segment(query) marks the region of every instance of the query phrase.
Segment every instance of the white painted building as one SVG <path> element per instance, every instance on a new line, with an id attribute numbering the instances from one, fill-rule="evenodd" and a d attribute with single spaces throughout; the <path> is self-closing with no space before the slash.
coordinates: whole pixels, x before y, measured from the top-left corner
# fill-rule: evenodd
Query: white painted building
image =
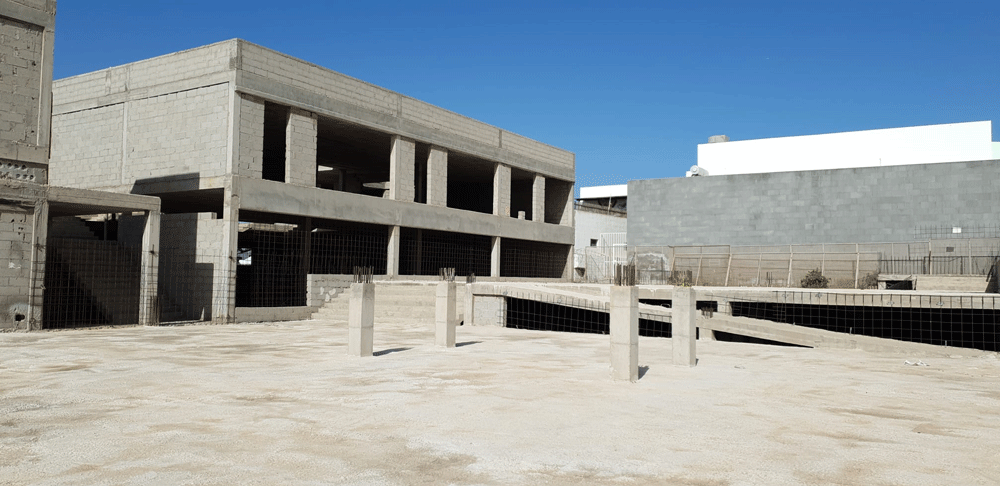
<path id="1" fill-rule="evenodd" d="M 712 176 L 724 175 L 816 170 L 972 161 L 1000 159 L 1000 143 L 992 141 L 992 121 L 971 122 L 824 134 L 739 141 L 722 141 L 698 145 L 698 166 Z M 725 137 L 712 137 L 713 140 L 729 140 Z"/>

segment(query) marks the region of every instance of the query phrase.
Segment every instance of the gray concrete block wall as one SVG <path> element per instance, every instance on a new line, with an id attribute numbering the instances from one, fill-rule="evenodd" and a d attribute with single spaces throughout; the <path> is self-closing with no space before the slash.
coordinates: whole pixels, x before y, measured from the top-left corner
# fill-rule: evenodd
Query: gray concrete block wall
<path id="1" fill-rule="evenodd" d="M 239 151 L 237 173 L 241 176 L 259 179 L 262 178 L 263 160 L 263 147 L 264 113 L 265 109 L 264 100 L 248 95 L 239 95 L 238 100 L 240 104 L 239 113 L 240 114 L 238 147 Z"/>
<path id="2" fill-rule="evenodd" d="M 160 265 L 159 276 L 161 303 L 165 310 L 179 312 L 181 320 L 206 320 L 211 318 L 213 302 L 227 298 L 224 294 L 226 288 L 217 288 L 215 281 L 218 274 L 225 270 L 224 262 L 229 256 L 228 248 L 223 247 L 224 232 L 228 229 L 224 220 L 216 219 L 214 213 L 188 213 L 184 214 L 162 214 L 160 237 Z"/>
<path id="3" fill-rule="evenodd" d="M 295 108 L 291 108 L 289 116 L 286 133 L 286 170 L 285 181 L 289 183 L 311 187 L 316 187 L 316 163 L 318 119 L 315 114 Z"/>
<path id="4" fill-rule="evenodd" d="M 32 230 L 30 214 L 4 212 L 0 212 L 0 328 L 14 328 L 15 322 L 8 317 L 8 310 L 11 305 L 28 303 L 30 291 L 31 249 Z M 20 328 L 24 329 L 23 321 Z"/>
<path id="5" fill-rule="evenodd" d="M 0 141 L 27 144 L 38 144 L 37 133 L 39 122 L 39 86 L 41 82 L 43 57 L 44 52 L 42 27 L 0 17 L 0 57 L 3 61 L 0 65 Z"/>
<path id="6" fill-rule="evenodd" d="M 403 96 L 401 96 L 401 117 L 427 127 L 456 135 L 491 146 L 499 146 L 500 134 L 498 129 L 487 124 L 418 100 Z"/>
<path id="7" fill-rule="evenodd" d="M 427 204 L 435 206 L 446 207 L 447 203 L 448 171 L 448 152 L 438 147 L 432 146 L 429 151 L 427 163 Z"/>
<path id="8" fill-rule="evenodd" d="M 215 73 L 221 73 L 233 70 L 237 49 L 237 42 L 232 40 L 222 42 L 153 58 L 125 65 L 54 81 L 53 88 L 55 105 L 64 105 L 109 95 L 122 94 L 204 76 Z"/>
<path id="9" fill-rule="evenodd" d="M 241 68 L 246 72 L 280 81 L 294 87 L 325 96 L 383 114 L 397 116 L 399 109 L 399 99 L 396 93 L 300 60 L 290 56 L 246 42 L 240 42 Z"/>
<path id="10" fill-rule="evenodd" d="M 506 149 L 518 154 L 528 157 L 535 158 L 565 167 L 575 167 L 575 154 L 517 134 L 504 130 L 502 133 L 502 146 Z"/>
<path id="11" fill-rule="evenodd" d="M 131 102 L 127 109 L 128 115 L 127 162 L 124 167 L 123 183 L 127 185 L 135 181 L 181 174 L 198 174 L 201 178 L 224 175 L 229 171 L 226 162 L 228 142 L 228 115 L 229 97 L 227 85 L 217 85 Z"/>
<path id="12" fill-rule="evenodd" d="M 996 222 L 1000 199 L 995 182 L 1000 179 L 1000 161 L 967 162 L 796 172 L 647 180 L 629 182 L 628 242 L 630 246 L 677 245 L 768 245 L 798 243 L 881 242 L 913 242 L 915 229 L 921 226 L 960 226 Z"/>
<path id="13" fill-rule="evenodd" d="M 54 138 L 51 152 L 49 180 L 52 185 L 82 188 L 108 187 L 121 184 L 122 175 L 121 171 L 124 129 L 124 104 L 117 104 L 108 106 L 56 116 L 52 121 L 53 133 L 57 134 Z"/>
<path id="14" fill-rule="evenodd" d="M 628 222 L 625 217 L 607 215 L 584 211 L 577 211 L 575 217 L 575 247 L 579 249 L 590 246 L 590 240 L 595 239 L 599 240 L 601 233 L 625 233 L 627 230 Z"/>

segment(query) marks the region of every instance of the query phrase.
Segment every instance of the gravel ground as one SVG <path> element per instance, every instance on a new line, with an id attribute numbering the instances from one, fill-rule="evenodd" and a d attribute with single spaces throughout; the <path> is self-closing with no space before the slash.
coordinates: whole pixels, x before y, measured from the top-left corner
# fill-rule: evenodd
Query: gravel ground
<path id="1" fill-rule="evenodd" d="M 1000 362 L 995 354 L 972 357 L 894 355 L 699 341 L 697 368 L 672 367 L 670 339 L 640 338 L 641 379 L 637 383 L 615 382 L 608 376 L 608 336 L 460 326 L 457 349 L 436 349 L 428 327 L 376 324 L 375 358 L 346 357 L 346 324 L 327 320 L 284 323 L 86 330 L 0 334 L 0 484 L 691 484 L 695 485 L 902 484 L 1000 485 Z M 920 358 L 927 366 L 905 365 Z"/>

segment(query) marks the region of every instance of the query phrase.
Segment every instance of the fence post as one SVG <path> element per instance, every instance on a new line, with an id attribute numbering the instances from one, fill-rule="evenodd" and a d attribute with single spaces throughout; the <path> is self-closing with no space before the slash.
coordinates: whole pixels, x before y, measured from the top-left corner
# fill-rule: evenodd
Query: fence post
<path id="1" fill-rule="evenodd" d="M 792 287 L 792 272 L 794 255 L 791 244 L 789 247 L 789 256 L 788 275 L 786 281 L 786 287 Z"/>
<path id="2" fill-rule="evenodd" d="M 730 250 L 729 257 L 727 265 L 727 271 L 724 286 L 728 287 L 729 279 L 731 271 L 732 257 L 732 253 L 730 248 Z"/>
<path id="3" fill-rule="evenodd" d="M 859 244 L 856 244 L 856 256 L 855 277 L 854 288 L 857 289 L 858 287 L 860 267 L 860 255 Z"/>

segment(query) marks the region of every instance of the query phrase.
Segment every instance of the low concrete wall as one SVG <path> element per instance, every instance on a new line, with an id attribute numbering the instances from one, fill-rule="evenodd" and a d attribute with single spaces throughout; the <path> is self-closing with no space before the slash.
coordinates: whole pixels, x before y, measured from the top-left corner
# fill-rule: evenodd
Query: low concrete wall
<path id="1" fill-rule="evenodd" d="M 965 292 L 986 292 L 989 282 L 986 276 L 976 275 L 915 275 L 914 290 L 919 291 Z"/>
<path id="2" fill-rule="evenodd" d="M 310 274 L 307 281 L 307 306 L 317 308 L 330 301 L 348 289 L 353 281 L 353 276 L 346 275 Z"/>
<path id="3" fill-rule="evenodd" d="M 257 322 L 286 321 L 303 320 L 310 319 L 316 308 L 308 306 L 300 307 L 262 307 L 258 308 L 248 307 L 237 307 L 235 318 L 236 322 Z"/>

